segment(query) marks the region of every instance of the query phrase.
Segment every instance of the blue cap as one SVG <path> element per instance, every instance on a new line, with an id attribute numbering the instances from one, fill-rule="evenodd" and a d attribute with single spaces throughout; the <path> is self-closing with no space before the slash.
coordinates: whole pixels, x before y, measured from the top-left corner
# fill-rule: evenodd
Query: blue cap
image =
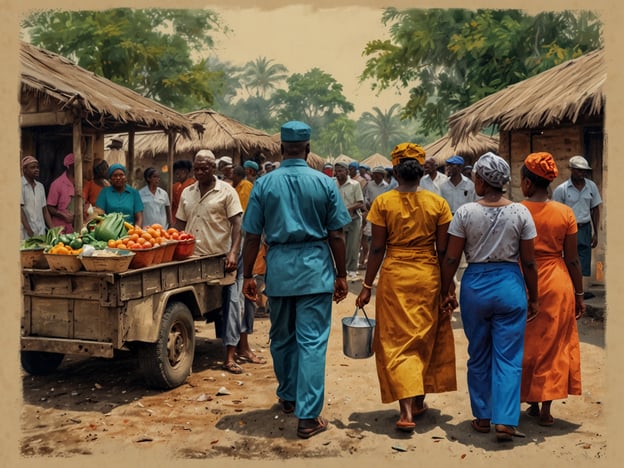
<path id="1" fill-rule="evenodd" d="M 353 161 L 349 163 L 349 168 L 353 167 L 357 169 L 359 168 L 359 163 L 357 161 Z"/>
<path id="2" fill-rule="evenodd" d="M 303 122 L 299 121 L 290 121 L 281 126 L 281 141 L 286 142 L 297 142 L 306 141 L 310 140 L 311 134 L 311 127 Z"/>
<path id="3" fill-rule="evenodd" d="M 464 165 L 464 160 L 461 156 L 455 155 L 446 160 L 446 163 L 449 164 Z"/>
<path id="4" fill-rule="evenodd" d="M 359 167 L 362 168 L 367 169 L 365 170 L 370 170 L 370 167 L 368 165 L 364 164 L 360 164 Z"/>
<path id="5" fill-rule="evenodd" d="M 244 168 L 249 168 L 253 169 L 257 171 L 259 170 L 259 166 L 256 162 L 251 160 L 247 160 L 243 165 Z"/>

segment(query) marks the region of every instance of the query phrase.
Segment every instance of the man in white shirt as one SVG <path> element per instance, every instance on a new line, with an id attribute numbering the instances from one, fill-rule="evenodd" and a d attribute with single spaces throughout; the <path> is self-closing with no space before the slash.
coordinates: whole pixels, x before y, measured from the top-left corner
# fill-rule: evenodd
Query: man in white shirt
<path id="1" fill-rule="evenodd" d="M 434 158 L 430 157 L 425 160 L 423 167 L 425 175 L 420 179 L 420 187 L 425 190 L 428 190 L 437 194 L 440 195 L 440 185 L 449 178 L 445 175 L 437 170 L 438 165 Z"/>
<path id="2" fill-rule="evenodd" d="M 375 166 L 372 171 L 372 180 L 368 182 L 363 191 L 365 208 L 365 213 L 368 212 L 375 198 L 379 195 L 389 190 L 389 184 L 386 182 L 385 177 L 386 172 L 384 166 Z M 364 214 L 362 222 L 362 232 L 360 250 L 360 259 L 358 267 L 360 269 L 366 269 L 367 260 L 369 251 L 372 233 L 371 223 L 367 222 Z"/>
<path id="3" fill-rule="evenodd" d="M 29 155 L 23 158 L 21 162 L 23 175 L 21 179 L 22 184 L 20 209 L 21 217 L 21 240 L 26 239 L 33 236 L 45 234 L 46 228 L 52 226 L 51 218 L 47 208 L 45 190 L 42 184 L 35 179 L 39 177 L 39 165 L 38 160 L 34 157 Z"/>
<path id="4" fill-rule="evenodd" d="M 446 160 L 447 173 L 448 179 L 440 185 L 440 195 L 448 201 L 452 214 L 462 205 L 466 203 L 475 201 L 476 197 L 474 183 L 462 174 L 462 169 L 464 164 L 464 160 L 461 156 L 455 155 Z"/>
<path id="5" fill-rule="evenodd" d="M 600 217 L 599 207 L 603 203 L 598 188 L 595 183 L 585 176 L 591 169 L 587 161 L 583 156 L 577 155 L 569 159 L 570 178 L 555 188 L 551 199 L 567 205 L 573 210 L 577 224 L 577 242 L 578 254 L 584 279 L 584 286 L 589 287 L 587 277 L 591 276 L 591 250 L 598 245 L 598 229 Z M 592 293 L 586 293 L 585 300 L 593 297 Z"/>
<path id="6" fill-rule="evenodd" d="M 349 167 L 347 163 L 341 162 L 337 162 L 334 169 L 335 177 L 339 192 L 346 207 L 353 221 L 342 228 L 345 234 L 346 264 L 347 276 L 350 281 L 355 281 L 357 277 L 358 262 L 362 223 L 361 211 L 364 207 L 364 199 L 362 189 L 360 184 L 349 176 Z"/>

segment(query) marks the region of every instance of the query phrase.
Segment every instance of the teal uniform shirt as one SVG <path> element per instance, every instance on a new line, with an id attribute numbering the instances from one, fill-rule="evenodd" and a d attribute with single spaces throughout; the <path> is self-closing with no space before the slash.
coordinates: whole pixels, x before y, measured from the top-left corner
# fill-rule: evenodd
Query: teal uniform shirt
<path id="1" fill-rule="evenodd" d="M 144 206 L 140 196 L 139 191 L 126 184 L 125 190 L 121 193 L 116 191 L 112 186 L 104 187 L 100 192 L 96 201 L 96 206 L 101 209 L 106 213 L 120 212 L 124 214 L 124 219 L 131 224 L 135 222 L 134 218 L 135 214 L 144 210 Z"/>
<path id="2" fill-rule="evenodd" d="M 270 296 L 296 296 L 308 294 L 333 293 L 335 274 L 332 255 L 327 241 L 328 231 L 337 230 L 351 222 L 351 218 L 341 198 L 334 180 L 321 172 L 310 168 L 303 159 L 289 159 L 282 162 L 279 168 L 263 176 L 255 182 L 243 220 L 242 229 L 247 232 L 259 235 L 264 232 L 268 246 L 265 295 Z"/>

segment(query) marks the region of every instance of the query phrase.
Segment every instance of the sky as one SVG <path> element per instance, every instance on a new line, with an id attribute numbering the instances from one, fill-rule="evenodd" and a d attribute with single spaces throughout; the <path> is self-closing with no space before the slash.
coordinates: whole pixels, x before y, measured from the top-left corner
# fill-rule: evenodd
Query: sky
<path id="1" fill-rule="evenodd" d="M 287 66 L 289 75 L 295 73 L 304 73 L 316 67 L 333 76 L 336 81 L 343 85 L 343 94 L 355 107 L 355 111 L 349 117 L 357 119 L 362 112 L 369 111 L 376 105 L 384 112 L 396 103 L 404 103 L 404 99 L 394 90 L 387 90 L 378 96 L 370 89 L 371 81 L 359 82 L 359 76 L 365 68 L 366 59 L 362 54 L 367 42 L 377 39 L 389 39 L 388 29 L 381 23 L 382 7 L 347 7 L 315 10 L 305 5 L 295 5 L 271 10 L 247 9 L 226 9 L 220 6 L 208 7 L 219 12 L 225 24 L 233 30 L 229 35 L 218 34 L 214 36 L 218 59 L 240 65 L 262 56 Z"/>

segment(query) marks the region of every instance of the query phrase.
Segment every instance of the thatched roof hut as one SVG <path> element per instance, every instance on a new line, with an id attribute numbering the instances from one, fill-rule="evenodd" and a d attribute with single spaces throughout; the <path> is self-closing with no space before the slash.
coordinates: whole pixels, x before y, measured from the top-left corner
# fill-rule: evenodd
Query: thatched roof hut
<path id="1" fill-rule="evenodd" d="M 321 170 L 326 162 L 326 160 L 320 156 L 314 153 L 310 152 L 308 156 L 306 161 L 308 165 L 309 166 L 314 169 Z"/>
<path id="2" fill-rule="evenodd" d="M 454 142 L 460 141 L 490 125 L 497 125 L 499 130 L 499 145 L 498 154 L 510 162 L 511 172 L 510 197 L 514 200 L 522 199 L 520 171 L 525 157 L 530 153 L 544 151 L 552 153 L 559 169 L 559 176 L 551 184 L 552 189 L 570 176 L 568 165 L 569 158 L 575 155 L 583 155 L 593 169 L 591 177 L 603 195 L 604 204 L 601 208 L 601 225 L 606 218 L 606 194 L 603 185 L 604 173 L 606 169 L 604 150 L 605 85 L 607 77 L 607 67 L 604 49 L 599 49 L 576 59 L 570 60 L 489 96 L 454 114 L 449 118 L 450 134 Z M 598 247 L 592 257 L 593 261 L 604 261 L 605 226 L 598 228 Z"/>
<path id="3" fill-rule="evenodd" d="M 463 157 L 467 164 L 472 164 L 480 156 L 488 151 L 497 152 L 499 145 L 499 141 L 497 137 L 490 137 L 480 132 L 475 135 L 471 135 L 456 145 L 452 145 L 451 137 L 447 135 L 424 147 L 426 154 L 426 158 L 433 157 L 439 165 L 443 165 L 447 159 L 454 155 L 459 155 Z"/>
<path id="4" fill-rule="evenodd" d="M 172 138 L 176 133 L 189 134 L 193 131 L 192 123 L 184 116 L 131 90 L 86 70 L 58 54 L 21 42 L 20 47 L 20 86 L 19 90 L 21 141 L 21 155 L 35 154 L 41 168 L 42 182 L 46 188 L 63 171 L 62 160 L 67 153 L 73 152 L 75 156 L 75 189 L 77 195 L 74 200 L 75 228 L 81 227 L 83 207 L 82 192 L 83 177 L 91 173 L 93 159 L 103 157 L 104 149 L 103 139 L 106 134 L 144 130 L 155 130 L 167 132 Z M 130 172 L 133 164 L 133 147 L 131 143 L 126 159 Z"/>
<path id="5" fill-rule="evenodd" d="M 332 158 L 331 162 L 334 164 L 336 164 L 338 162 L 343 162 L 350 163 L 356 161 L 355 159 L 349 156 L 344 154 L 340 154 L 339 156 Z"/>
<path id="6" fill-rule="evenodd" d="M 236 165 L 242 160 L 255 159 L 258 154 L 262 153 L 266 159 L 274 161 L 280 159 L 279 145 L 266 133 L 212 110 L 207 109 L 188 113 L 184 116 L 200 130 L 188 136 L 184 135 L 177 136 L 175 140 L 175 149 L 176 159 L 191 159 L 200 149 L 210 149 L 218 157 L 227 155 L 232 157 Z M 138 159 L 154 158 L 167 154 L 168 148 L 168 141 L 166 136 L 156 132 L 143 132 L 135 135 L 135 153 Z"/>
<path id="7" fill-rule="evenodd" d="M 566 121 L 575 122 L 582 116 L 597 116 L 603 113 L 605 101 L 604 86 L 606 81 L 607 69 L 604 49 L 599 49 L 575 59 L 567 61 L 546 71 L 518 83 L 509 86 L 498 92 L 484 98 L 450 116 L 449 121 L 450 132 L 453 142 L 460 141 L 490 125 L 495 124 L 503 131 L 521 128 L 534 128 L 555 126 Z"/>
<path id="8" fill-rule="evenodd" d="M 133 130 L 171 130 L 189 134 L 192 129 L 191 123 L 184 116 L 133 91 L 88 71 L 65 58 L 22 41 L 20 49 L 21 69 L 21 83 L 20 102 L 22 106 L 20 117 L 20 125 L 24 127 L 46 125 L 64 125 L 71 124 L 75 117 L 82 117 L 83 128 L 89 127 L 109 133 Z"/>
<path id="9" fill-rule="evenodd" d="M 383 155 L 379 153 L 375 153 L 361 161 L 360 164 L 368 165 L 371 169 L 376 166 L 392 167 L 392 163 L 390 159 Z"/>

